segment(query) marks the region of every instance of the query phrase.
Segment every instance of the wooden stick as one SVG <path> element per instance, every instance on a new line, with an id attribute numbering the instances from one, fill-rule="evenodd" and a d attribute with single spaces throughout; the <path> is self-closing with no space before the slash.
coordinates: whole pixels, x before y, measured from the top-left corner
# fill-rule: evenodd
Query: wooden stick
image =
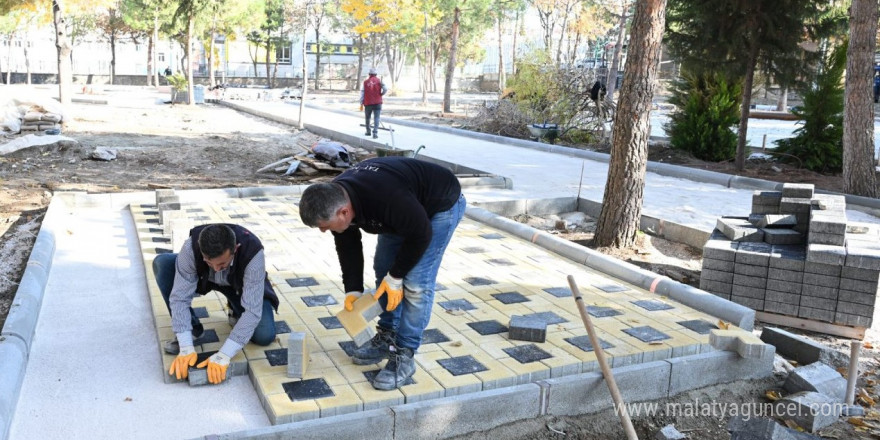
<path id="1" fill-rule="evenodd" d="M 591 322 L 587 310 L 573 276 L 568 274 L 567 279 L 574 298 L 591 342 L 593 348 L 615 405 L 615 410 L 618 414 L 626 434 L 628 440 L 639 440 L 631 420 L 604 354 L 600 341 Z"/>
<path id="2" fill-rule="evenodd" d="M 267 165 L 257 170 L 256 173 L 259 173 L 272 169 L 277 166 L 289 161 L 293 160 L 294 158 L 295 157 L 291 156 L 278 161 Z"/>
<path id="3" fill-rule="evenodd" d="M 860 350 L 862 345 L 862 341 L 851 341 L 851 353 L 847 379 L 847 384 L 845 398 L 845 403 L 848 405 L 853 405 L 855 398 L 855 387 L 858 376 L 858 367 Z"/>

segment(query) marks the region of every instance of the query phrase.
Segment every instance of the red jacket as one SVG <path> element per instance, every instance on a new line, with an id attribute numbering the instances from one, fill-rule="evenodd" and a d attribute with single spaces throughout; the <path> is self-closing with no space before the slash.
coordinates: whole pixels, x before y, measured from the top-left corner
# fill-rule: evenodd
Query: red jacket
<path id="1" fill-rule="evenodd" d="M 376 76 L 371 76 L 365 80 L 363 84 L 363 105 L 371 105 L 382 104 L 382 96 L 384 88 L 380 79 Z"/>

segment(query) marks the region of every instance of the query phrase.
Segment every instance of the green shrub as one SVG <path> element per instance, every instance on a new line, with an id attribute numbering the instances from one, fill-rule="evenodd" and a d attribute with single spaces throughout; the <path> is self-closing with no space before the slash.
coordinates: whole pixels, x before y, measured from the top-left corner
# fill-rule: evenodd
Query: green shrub
<path id="1" fill-rule="evenodd" d="M 516 75 L 508 78 L 506 94 L 516 103 L 522 114 L 536 123 L 555 123 L 562 124 L 571 117 L 566 105 L 568 101 L 560 89 L 559 84 L 559 72 L 544 51 L 535 51 L 518 62 Z"/>
<path id="2" fill-rule="evenodd" d="M 777 147 L 772 153 L 780 162 L 797 163 L 810 170 L 821 172 L 838 172 L 842 170 L 842 152 L 844 97 L 844 85 L 842 80 L 846 64 L 846 42 L 842 46 L 836 47 L 824 61 L 822 71 L 818 74 L 815 84 L 802 91 L 803 107 L 791 111 L 802 120 L 802 126 L 794 131 L 794 137 L 776 141 Z"/>
<path id="3" fill-rule="evenodd" d="M 670 144 L 672 148 L 690 152 L 696 158 L 709 161 L 723 161 L 732 159 L 736 152 L 737 136 L 730 128 L 739 123 L 739 108 L 741 93 L 741 84 L 737 82 L 728 82 L 722 75 L 710 73 L 694 74 L 686 73 L 672 87 L 672 96 L 669 101 L 677 107 L 664 127 L 670 138 Z"/>
<path id="4" fill-rule="evenodd" d="M 180 73 L 176 73 L 166 77 L 168 82 L 173 88 L 174 90 L 181 91 L 186 91 L 188 88 L 188 82 L 186 77 Z"/>

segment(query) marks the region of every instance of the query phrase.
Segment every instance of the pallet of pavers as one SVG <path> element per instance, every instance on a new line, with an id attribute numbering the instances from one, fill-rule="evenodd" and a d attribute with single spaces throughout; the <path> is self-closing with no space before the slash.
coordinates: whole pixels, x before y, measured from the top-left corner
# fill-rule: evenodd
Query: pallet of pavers
<path id="1" fill-rule="evenodd" d="M 845 198 L 841 195 L 815 194 L 812 184 L 784 184 L 781 191 L 755 191 L 749 217 L 722 217 L 704 247 L 700 288 L 706 291 L 754 309 L 759 320 L 766 322 L 862 339 L 866 328 L 871 327 L 880 274 L 880 229 L 874 224 L 847 222 Z"/>

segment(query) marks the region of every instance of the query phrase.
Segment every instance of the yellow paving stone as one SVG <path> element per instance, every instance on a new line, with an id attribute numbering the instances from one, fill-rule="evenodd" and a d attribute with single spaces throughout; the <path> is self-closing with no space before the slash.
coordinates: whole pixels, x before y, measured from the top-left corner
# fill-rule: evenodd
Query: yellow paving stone
<path id="1" fill-rule="evenodd" d="M 279 393 L 267 396 L 266 409 L 271 422 L 276 425 L 318 418 L 320 417 L 320 409 L 315 400 L 311 400 L 291 401 L 286 393 Z"/>
<path id="2" fill-rule="evenodd" d="M 309 370 L 322 370 L 334 368 L 337 366 L 335 364 L 331 359 L 325 352 L 311 352 L 309 359 Z"/>
<path id="3" fill-rule="evenodd" d="M 339 342 L 344 342 L 351 341 L 351 338 L 346 334 L 339 334 L 337 335 L 329 335 L 319 338 L 315 339 L 321 350 L 324 351 L 337 349 L 341 349 L 340 348 Z"/>
<path id="4" fill-rule="evenodd" d="M 553 356 L 552 358 L 544 359 L 540 361 L 550 369 L 550 377 L 553 378 L 576 374 L 580 373 L 583 361 L 568 352 L 562 348 L 542 343 L 539 347 Z"/>
<path id="5" fill-rule="evenodd" d="M 254 377 L 259 377 L 275 375 L 287 375 L 287 365 L 280 365 L 274 366 L 270 365 L 267 359 L 257 359 L 255 360 L 249 360 L 250 374 Z"/>
<path id="6" fill-rule="evenodd" d="M 444 351 L 435 351 L 426 353 L 418 352 L 414 354 L 414 359 L 420 368 L 429 371 L 439 368 L 443 368 L 436 360 L 449 358 L 449 354 Z"/>
<path id="7" fill-rule="evenodd" d="M 523 364 L 511 357 L 498 359 L 496 360 L 513 372 L 517 384 L 524 384 L 533 382 L 544 379 L 550 378 L 550 369 L 545 365 L 538 361 Z"/>
<path id="8" fill-rule="evenodd" d="M 488 370 L 474 373 L 482 383 L 482 389 L 487 390 L 501 388 L 516 385 L 517 379 L 516 373 L 504 366 L 504 362 L 492 358 L 484 353 L 474 353 L 473 357 L 479 362 L 487 368 Z"/>
<path id="9" fill-rule="evenodd" d="M 360 398 L 363 403 L 364 411 L 393 406 L 400 405 L 405 403 L 405 395 L 399 390 L 382 391 L 374 389 L 370 382 L 364 382 L 352 383 L 351 386 Z"/>
<path id="10" fill-rule="evenodd" d="M 413 376 L 414 383 L 400 387 L 399 390 L 404 394 L 406 403 L 410 403 L 444 397 L 445 393 L 445 389 L 424 370 L 417 368 Z"/>
<path id="11" fill-rule="evenodd" d="M 427 371 L 432 378 L 438 382 L 444 389 L 444 396 L 451 396 L 465 394 L 480 391 L 482 390 L 482 382 L 475 374 L 464 374 L 457 376 L 453 375 L 443 367 Z"/>
<path id="12" fill-rule="evenodd" d="M 347 364 L 338 365 L 337 368 L 340 373 L 349 384 L 368 381 L 363 373 L 379 369 L 379 364 L 365 365 L 355 365 L 349 361 L 349 363 Z"/>
<path id="13" fill-rule="evenodd" d="M 331 388 L 334 394 L 334 396 L 317 399 L 315 401 L 320 409 L 320 417 L 327 417 L 362 411 L 363 409 L 363 403 L 358 395 L 351 386 L 345 385 L 336 385 Z"/>
<path id="14" fill-rule="evenodd" d="M 243 349 L 244 354 L 249 360 L 264 359 L 266 358 L 265 352 L 266 350 L 277 349 L 282 348 L 278 342 L 274 342 L 266 346 L 259 346 L 255 344 L 250 343 L 246 345 Z"/>
<path id="15" fill-rule="evenodd" d="M 448 357 L 455 357 L 468 355 L 480 350 L 480 348 L 475 344 L 464 338 L 459 338 L 459 340 L 436 344 L 441 346 L 444 352 L 448 353 Z"/>

